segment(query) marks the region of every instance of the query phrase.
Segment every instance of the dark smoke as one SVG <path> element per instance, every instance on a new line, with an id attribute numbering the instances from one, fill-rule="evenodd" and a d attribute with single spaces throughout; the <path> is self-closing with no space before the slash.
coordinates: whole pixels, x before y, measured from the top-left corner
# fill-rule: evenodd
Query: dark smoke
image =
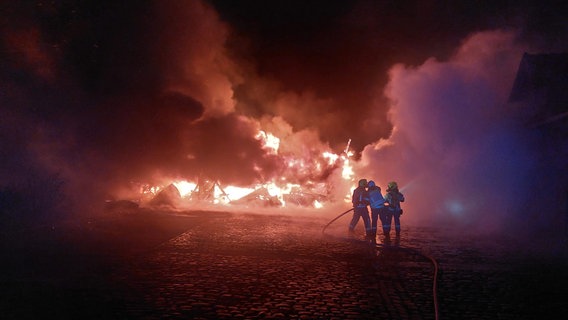
<path id="1" fill-rule="evenodd" d="M 199 2 L 176 2 L 124 1 L 119 3 L 105 4 L 95 1 L 65 1 L 61 2 L 23 2 L 3 4 L 6 19 L 2 26 L 1 112 L 1 153 L 3 161 L 1 187 L 10 190 L 26 183 L 35 172 L 47 179 L 64 179 L 65 194 L 76 203 L 100 203 L 117 189 L 134 182 L 153 183 L 165 176 L 190 179 L 203 174 L 215 179 L 221 177 L 231 183 L 249 184 L 263 174 L 269 177 L 278 166 L 278 162 L 265 155 L 258 140 L 254 139 L 256 124 L 231 113 L 233 106 L 231 85 L 232 67 L 224 52 L 226 28 L 217 18 L 214 9 Z"/>
<path id="2" fill-rule="evenodd" d="M 330 143 L 336 152 L 341 151 L 348 138 L 353 138 L 352 146 L 357 158 L 365 146 L 391 134 L 392 126 L 386 116 L 390 103 L 382 96 L 377 94 L 388 82 L 387 72 L 392 65 L 401 62 L 415 67 L 432 56 L 444 60 L 448 59 L 465 38 L 474 32 L 504 28 L 520 30 L 521 37 L 538 46 L 538 50 L 567 50 L 566 34 L 568 27 L 564 17 L 566 9 L 556 1 L 490 1 L 474 2 L 452 1 L 305 1 L 299 0 L 262 2 L 251 0 L 239 1 L 238 5 L 229 0 L 210 0 L 218 9 L 222 18 L 230 22 L 236 34 L 247 41 L 232 40 L 228 44 L 232 51 L 239 53 L 253 70 L 235 89 L 238 111 L 257 117 L 264 114 L 280 115 L 297 130 L 316 127 L 322 140 Z"/>

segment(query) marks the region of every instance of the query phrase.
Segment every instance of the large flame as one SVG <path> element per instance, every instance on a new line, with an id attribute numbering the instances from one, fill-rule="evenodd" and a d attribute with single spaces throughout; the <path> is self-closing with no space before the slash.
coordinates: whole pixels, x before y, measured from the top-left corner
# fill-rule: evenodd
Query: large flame
<path id="1" fill-rule="evenodd" d="M 219 205 L 233 204 L 240 200 L 248 198 L 262 202 L 270 202 L 271 205 L 285 207 L 291 203 L 316 208 L 323 208 L 329 200 L 329 182 L 315 181 L 308 179 L 303 179 L 301 184 L 288 182 L 286 177 L 279 177 L 271 180 L 259 182 L 250 186 L 223 185 L 221 181 L 215 181 L 206 179 L 199 181 L 194 181 L 179 179 L 167 179 L 160 185 L 142 184 L 141 193 L 145 199 L 150 199 L 156 196 L 168 186 L 173 185 L 178 190 L 182 200 L 191 201 L 200 200 Z M 287 168 L 287 172 L 302 176 L 309 176 L 310 171 L 320 172 L 326 166 L 335 170 L 340 170 L 341 178 L 347 181 L 352 181 L 354 173 L 349 158 L 354 154 L 349 150 L 351 139 L 347 142 L 347 146 L 341 154 L 334 153 L 330 150 L 324 151 L 316 157 L 303 157 L 291 154 L 281 155 L 279 151 L 282 140 L 270 132 L 259 130 L 255 137 L 262 145 L 267 154 L 281 156 Z M 346 190 L 344 198 L 348 200 L 351 190 Z"/>

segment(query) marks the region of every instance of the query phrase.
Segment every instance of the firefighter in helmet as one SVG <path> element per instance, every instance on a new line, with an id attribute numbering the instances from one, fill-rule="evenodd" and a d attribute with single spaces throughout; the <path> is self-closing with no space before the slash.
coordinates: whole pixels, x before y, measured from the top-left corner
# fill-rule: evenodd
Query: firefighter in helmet
<path id="1" fill-rule="evenodd" d="M 350 234 L 353 234 L 355 227 L 358 222 L 360 218 L 362 218 L 365 226 L 366 238 L 369 239 L 371 230 L 370 223 L 369 212 L 367 207 L 369 204 L 369 198 L 368 193 L 366 189 L 367 185 L 367 179 L 360 179 L 358 183 L 358 187 L 353 191 L 352 200 L 354 211 L 352 219 L 349 226 L 349 230 Z"/>
<path id="2" fill-rule="evenodd" d="M 381 221 L 385 220 L 384 219 L 384 206 L 385 200 L 381 192 L 381 188 L 375 184 L 372 180 L 368 182 L 368 191 L 370 203 L 371 213 L 371 232 L 370 236 L 372 241 L 376 241 L 377 227 L 377 223 L 380 217 Z"/>
<path id="3" fill-rule="evenodd" d="M 385 219 L 383 222 L 383 231 L 386 239 L 389 239 L 390 235 L 391 226 L 392 218 L 394 217 L 395 224 L 396 238 L 400 237 L 401 227 L 400 221 L 400 217 L 404 211 L 401 208 L 400 203 L 405 201 L 404 195 L 399 191 L 397 183 L 394 181 L 390 181 L 388 185 L 386 192 L 385 199 L 386 212 Z"/>

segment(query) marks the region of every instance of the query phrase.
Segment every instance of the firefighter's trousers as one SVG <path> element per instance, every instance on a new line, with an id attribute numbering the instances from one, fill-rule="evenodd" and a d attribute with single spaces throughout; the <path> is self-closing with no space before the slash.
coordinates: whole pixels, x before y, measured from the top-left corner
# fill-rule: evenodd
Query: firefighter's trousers
<path id="1" fill-rule="evenodd" d="M 377 232 L 377 227 L 379 218 L 380 216 L 380 220 L 383 221 L 382 215 L 385 215 L 382 213 L 384 210 L 384 208 L 371 208 L 371 234 L 373 237 L 376 236 Z"/>
<path id="2" fill-rule="evenodd" d="M 367 236 L 370 234 L 371 226 L 368 208 L 366 206 L 362 207 L 355 207 L 354 210 L 353 216 L 349 226 L 349 232 L 353 232 L 360 218 L 362 218 L 363 222 L 364 222 L 366 234 Z"/>
<path id="3" fill-rule="evenodd" d="M 400 210 L 395 210 L 385 209 L 382 217 L 381 220 L 383 224 L 383 232 L 385 236 L 389 236 L 390 234 L 391 226 L 393 218 L 394 218 L 395 226 L 395 231 L 397 236 L 400 235 L 401 230 L 400 215 Z"/>

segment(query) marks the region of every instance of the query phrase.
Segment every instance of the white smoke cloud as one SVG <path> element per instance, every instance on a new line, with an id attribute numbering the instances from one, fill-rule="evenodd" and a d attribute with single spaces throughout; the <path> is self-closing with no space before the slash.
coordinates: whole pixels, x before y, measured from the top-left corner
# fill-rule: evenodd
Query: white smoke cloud
<path id="1" fill-rule="evenodd" d="M 522 216 L 522 202 L 530 191 L 527 181 L 533 162 L 530 150 L 524 142 L 524 132 L 506 111 L 507 100 L 523 51 L 515 42 L 515 33 L 498 31 L 489 31 L 475 34 L 466 39 L 449 61 L 439 61 L 433 58 L 416 67 L 399 64 L 390 69 L 390 80 L 385 93 L 392 103 L 390 116 L 395 127 L 390 138 L 366 147 L 358 169 L 377 181 L 385 189 L 387 181 L 397 180 L 407 196 L 407 221 L 472 227 L 485 231 L 498 230 L 502 223 Z"/>

